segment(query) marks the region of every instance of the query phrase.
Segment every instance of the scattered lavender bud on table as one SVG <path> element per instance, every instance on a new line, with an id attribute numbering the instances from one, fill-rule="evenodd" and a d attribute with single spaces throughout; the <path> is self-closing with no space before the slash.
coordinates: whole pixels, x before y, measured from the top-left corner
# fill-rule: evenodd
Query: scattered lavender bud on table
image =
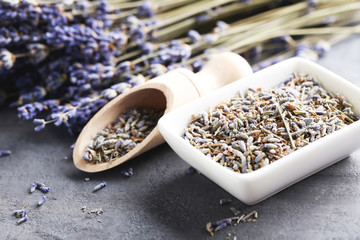
<path id="1" fill-rule="evenodd" d="M 129 170 L 125 170 L 121 171 L 121 174 L 126 177 L 131 177 L 133 174 L 133 169 L 131 168 L 127 169 Z"/>
<path id="2" fill-rule="evenodd" d="M 38 206 L 39 206 L 43 205 L 46 201 L 46 196 L 45 196 L 41 197 L 41 198 L 38 202 Z"/>
<path id="3" fill-rule="evenodd" d="M 11 155 L 12 152 L 9 150 L 0 150 L 0 157 L 3 157 Z"/>
<path id="4" fill-rule="evenodd" d="M 187 170 L 187 174 L 190 175 L 191 175 L 195 173 L 196 169 L 190 166 Z"/>
<path id="5" fill-rule="evenodd" d="M 217 232 L 215 231 L 219 231 L 227 227 L 228 225 L 228 224 L 224 222 L 225 223 L 222 223 L 216 227 L 214 231 Z"/>
<path id="6" fill-rule="evenodd" d="M 32 185 L 30 189 L 30 193 L 32 193 L 36 190 L 34 189 L 37 189 L 43 192 L 44 193 L 45 193 L 49 192 L 51 188 L 49 187 L 45 187 L 47 186 L 43 183 L 36 181 L 32 184 Z"/>
<path id="7" fill-rule="evenodd" d="M 30 193 L 33 193 L 36 189 L 38 185 L 35 183 L 34 182 L 30 189 Z"/>
<path id="8" fill-rule="evenodd" d="M 47 186 L 43 183 L 36 181 L 33 183 L 36 184 L 38 188 L 40 187 L 44 187 Z"/>
<path id="9" fill-rule="evenodd" d="M 14 214 L 16 218 L 21 218 L 27 215 L 27 210 L 23 209 L 19 210 L 16 210 L 13 212 L 13 216 Z"/>
<path id="10" fill-rule="evenodd" d="M 99 184 L 94 187 L 93 192 L 95 192 L 107 186 L 107 184 L 104 180 L 103 182 Z"/>
<path id="11" fill-rule="evenodd" d="M 200 171 L 190 166 L 187 170 L 187 174 L 190 175 L 195 174 L 193 173 L 201 174 Z"/>
<path id="12" fill-rule="evenodd" d="M 16 218 L 20 218 L 17 222 L 17 224 L 20 224 L 28 220 L 27 214 L 27 210 L 25 208 L 29 205 L 26 205 L 23 209 L 19 210 L 15 210 L 13 213 L 13 214 Z"/>
<path id="13" fill-rule="evenodd" d="M 86 206 L 82 206 L 81 209 L 84 213 L 85 212 L 87 207 Z"/>
<path id="14" fill-rule="evenodd" d="M 25 216 L 18 220 L 16 224 L 18 225 L 22 223 L 23 223 L 28 220 L 28 216 L 26 214 Z"/>
<path id="15" fill-rule="evenodd" d="M 241 222 L 256 222 L 258 217 L 258 215 L 257 211 L 252 211 L 252 212 L 248 214 L 245 217 L 245 214 L 239 217 L 233 217 L 220 220 L 219 220 L 215 222 L 208 222 L 206 225 L 206 230 L 212 235 L 210 236 L 214 236 L 214 231 L 219 231 L 229 226 L 235 221 L 234 226 L 240 223 Z"/>
<path id="16" fill-rule="evenodd" d="M 88 178 L 84 178 L 85 181 L 90 181 L 90 178 L 86 177 Z"/>
<path id="17" fill-rule="evenodd" d="M 220 205 L 224 205 L 228 204 L 232 202 L 232 199 L 220 199 Z"/>
<path id="18" fill-rule="evenodd" d="M 50 187 L 40 186 L 38 189 L 44 193 L 48 193 L 51 189 Z"/>

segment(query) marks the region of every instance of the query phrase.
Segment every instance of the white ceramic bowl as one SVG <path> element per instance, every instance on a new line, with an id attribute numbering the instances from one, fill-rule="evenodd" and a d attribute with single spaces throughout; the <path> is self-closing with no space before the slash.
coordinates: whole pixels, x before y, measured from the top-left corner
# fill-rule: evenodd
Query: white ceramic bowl
<path id="1" fill-rule="evenodd" d="M 158 125 L 161 133 L 167 142 L 178 155 L 188 163 L 231 194 L 246 204 L 254 204 L 309 176 L 346 157 L 360 146 L 358 139 L 360 132 L 360 121 L 355 122 L 300 149 L 295 151 L 271 164 L 255 171 L 243 174 L 234 172 L 213 161 L 181 137 L 193 113 L 205 111 L 236 95 L 240 91 L 243 95 L 249 87 L 255 88 L 262 87 L 269 89 L 288 79 L 293 72 L 309 74 L 316 77 L 317 79 L 327 91 L 337 92 L 346 97 L 348 101 L 354 105 L 354 113 L 360 113 L 360 88 L 328 70 L 310 61 L 299 58 L 293 58 L 267 68 L 219 89 L 195 101 L 181 107 L 163 116 L 159 121 Z"/>

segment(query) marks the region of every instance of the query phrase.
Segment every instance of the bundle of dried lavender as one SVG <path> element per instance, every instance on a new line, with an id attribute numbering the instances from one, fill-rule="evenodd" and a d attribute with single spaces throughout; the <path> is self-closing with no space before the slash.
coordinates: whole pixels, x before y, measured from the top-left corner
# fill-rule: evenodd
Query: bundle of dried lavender
<path id="1" fill-rule="evenodd" d="M 235 0 L 217 1 L 196 1 L 192 0 L 170 1 L 151 0 L 141 1 L 104 0 L 92 1 L 85 0 L 77 1 L 41 0 L 43 1 L 0 1 L 0 72 L 0 103 L 7 102 L 18 107 L 19 117 L 23 119 L 34 119 L 37 132 L 50 123 L 57 125 L 65 124 L 74 135 L 78 134 L 89 119 L 105 104 L 111 99 L 135 86 L 177 67 L 185 67 L 195 71 L 200 70 L 212 51 L 229 50 L 243 55 L 257 70 L 294 55 L 305 57 L 315 60 L 328 51 L 333 43 L 360 30 L 358 25 L 360 4 L 356 0 L 340 1 L 277 1 L 265 0 L 239 1 Z M 36 119 L 44 113 L 46 117 L 42 119 Z"/>

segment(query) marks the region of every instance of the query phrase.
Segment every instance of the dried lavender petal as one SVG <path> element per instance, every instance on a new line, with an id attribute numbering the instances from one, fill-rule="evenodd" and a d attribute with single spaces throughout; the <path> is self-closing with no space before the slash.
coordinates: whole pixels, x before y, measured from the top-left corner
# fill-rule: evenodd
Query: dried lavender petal
<path id="1" fill-rule="evenodd" d="M 26 216 L 27 214 L 27 210 L 23 209 L 19 210 L 15 210 L 13 213 L 13 216 L 14 214 L 16 218 L 22 218 Z"/>
<path id="2" fill-rule="evenodd" d="M 215 228 L 215 232 L 218 231 L 219 231 L 227 227 L 228 225 L 228 224 L 224 222 L 222 223 L 218 226 Z"/>
<path id="3" fill-rule="evenodd" d="M 38 185 L 34 183 L 33 184 L 30 189 L 30 193 L 33 193 L 36 189 Z"/>
<path id="4" fill-rule="evenodd" d="M 127 172 L 128 172 L 129 176 L 132 176 L 133 174 L 133 168 L 129 168 Z"/>
<path id="5" fill-rule="evenodd" d="M 50 187 L 39 186 L 41 187 L 37 188 L 44 193 L 48 193 L 51 189 Z"/>
<path id="6" fill-rule="evenodd" d="M 103 182 L 99 184 L 94 187 L 93 192 L 97 191 L 107 186 L 107 184 L 104 180 Z"/>
<path id="7" fill-rule="evenodd" d="M 190 166 L 187 170 L 187 174 L 190 175 L 191 175 L 195 173 L 196 169 Z"/>
<path id="8" fill-rule="evenodd" d="M 25 216 L 18 220 L 16 224 L 18 225 L 22 223 L 23 223 L 28 220 L 28 216 L 26 214 Z"/>
<path id="9" fill-rule="evenodd" d="M 45 196 L 41 197 L 41 198 L 38 202 L 38 206 L 39 206 L 43 205 L 46 201 L 46 196 Z"/>
<path id="10" fill-rule="evenodd" d="M 130 174 L 127 172 L 129 171 L 123 170 L 122 169 L 121 174 L 126 177 L 130 177 Z"/>
<path id="11" fill-rule="evenodd" d="M 47 186 L 43 183 L 36 181 L 33 183 L 37 185 L 37 187 L 45 187 Z"/>
<path id="12" fill-rule="evenodd" d="M 9 150 L 0 150 L 0 157 L 2 157 L 11 155 L 12 152 Z"/>

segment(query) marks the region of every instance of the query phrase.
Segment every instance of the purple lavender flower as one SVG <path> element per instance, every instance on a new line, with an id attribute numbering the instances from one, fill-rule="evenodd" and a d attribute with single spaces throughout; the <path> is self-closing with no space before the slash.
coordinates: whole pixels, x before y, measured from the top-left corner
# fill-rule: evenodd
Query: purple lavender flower
<path id="1" fill-rule="evenodd" d="M 18 106 L 36 101 L 42 100 L 46 95 L 47 94 L 46 89 L 40 86 L 36 86 L 28 92 L 21 93 L 17 101 L 14 102 L 10 105 L 13 106 Z M 42 108 L 41 107 L 38 103 L 38 107 Z"/>
<path id="2" fill-rule="evenodd" d="M 150 42 L 145 42 L 141 44 L 140 43 L 141 50 L 142 48 L 142 52 L 144 55 L 148 55 L 154 52 L 155 52 L 156 48 L 154 43 Z"/>
<path id="3" fill-rule="evenodd" d="M 0 150 L 0 157 L 2 157 L 11 155 L 12 152 L 9 150 Z"/>
<path id="4" fill-rule="evenodd" d="M 133 174 L 133 168 L 129 168 L 127 172 L 128 172 L 129 176 L 132 176 Z"/>
<path id="5" fill-rule="evenodd" d="M 328 42 L 324 41 L 319 40 L 321 41 L 316 42 L 314 46 L 314 50 L 316 51 L 319 56 L 319 57 L 323 57 L 329 50 L 330 52 L 331 46 Z"/>
<path id="6" fill-rule="evenodd" d="M 126 19 L 125 23 L 128 29 L 128 33 L 131 39 L 139 44 L 143 43 L 148 34 L 147 29 L 147 27 L 144 22 L 137 18 L 136 16 L 132 15 Z"/>
<path id="7" fill-rule="evenodd" d="M 44 193 L 48 193 L 49 192 L 51 188 L 50 187 L 40 186 L 38 189 Z"/>
<path id="8" fill-rule="evenodd" d="M 50 25 L 48 26 L 63 25 L 68 22 L 67 17 L 63 12 L 60 4 L 47 4 L 49 5 L 42 4 L 38 4 L 34 1 L 20 1 L 16 4 L 0 4 L 0 21 L 3 23 L 9 23 L 13 24 L 22 23 L 28 23 L 36 27 L 40 23 Z"/>
<path id="9" fill-rule="evenodd" d="M 215 222 L 214 222 L 211 224 L 212 228 L 216 228 L 217 227 L 220 225 L 224 224 L 229 225 L 231 224 L 231 219 L 227 218 L 225 219 L 219 220 Z"/>
<path id="10" fill-rule="evenodd" d="M 34 118 L 33 123 L 37 125 L 35 128 L 36 133 L 37 132 L 43 129 L 44 127 L 45 129 L 46 121 L 43 119 L 35 119 Z"/>
<path id="11" fill-rule="evenodd" d="M 43 205 L 46 201 L 46 196 L 45 196 L 41 197 L 41 198 L 38 202 L 38 206 L 39 206 Z"/>
<path id="12" fill-rule="evenodd" d="M 38 64 L 44 60 L 49 54 L 49 50 L 47 46 L 43 44 L 37 43 L 31 43 L 33 44 L 28 44 L 27 47 L 29 51 L 29 56 L 30 62 L 35 63 L 33 64 Z"/>
<path id="13" fill-rule="evenodd" d="M 190 175 L 191 175 L 195 173 L 196 169 L 190 166 L 187 170 L 187 174 Z"/>
<path id="14" fill-rule="evenodd" d="M 38 102 L 34 102 L 32 103 L 26 104 L 18 108 L 18 117 L 21 119 L 30 120 L 28 119 L 33 119 L 36 115 L 44 110 L 44 104 Z"/>
<path id="15" fill-rule="evenodd" d="M 23 23 L 22 25 L 15 28 L 14 26 L 4 26 L 0 27 L 0 46 L 3 47 L 17 46 L 31 42 L 40 41 L 43 39 L 42 31 L 33 26 L 29 25 L 30 24 Z"/>
<path id="16" fill-rule="evenodd" d="M 28 220 L 28 216 L 26 215 L 17 221 L 17 225 L 21 224 L 22 223 L 23 223 Z"/>
<path id="17" fill-rule="evenodd" d="M 68 70 L 70 74 L 70 81 L 75 84 L 80 86 L 85 84 L 88 83 L 93 87 L 98 87 L 104 82 L 109 80 L 115 76 L 115 67 L 111 66 L 107 66 L 103 64 L 99 63 L 93 64 L 87 64 L 75 63 L 70 66 L 69 66 Z"/>
<path id="18" fill-rule="evenodd" d="M 203 13 L 196 16 L 196 18 L 197 22 L 202 23 L 207 21 L 211 19 L 211 11 L 204 11 Z"/>
<path id="19" fill-rule="evenodd" d="M 193 44 L 197 43 L 201 40 L 201 36 L 198 31 L 194 30 L 190 30 L 187 35 L 190 39 L 190 43 Z"/>
<path id="20" fill-rule="evenodd" d="M 318 5 L 319 1 L 320 0 L 307 0 L 308 6 L 312 7 L 316 7 Z"/>
<path id="21" fill-rule="evenodd" d="M 222 223 L 215 228 L 215 231 L 219 231 L 227 227 L 228 225 L 228 224 L 224 222 Z"/>
<path id="22" fill-rule="evenodd" d="M 193 70 L 194 73 L 195 71 L 195 73 L 200 71 L 202 69 L 203 65 L 203 61 L 200 59 L 195 60 L 191 65 Z"/>
<path id="23" fill-rule="evenodd" d="M 217 21 L 216 24 L 215 32 L 219 33 L 223 33 L 224 32 L 229 28 L 229 25 L 223 21 Z M 250 0 L 246 1 L 248 2 Z"/>
<path id="24" fill-rule="evenodd" d="M 83 158 L 84 160 L 89 162 L 90 161 L 92 160 L 92 155 L 88 152 L 87 152 L 82 156 L 82 160 Z"/>
<path id="25" fill-rule="evenodd" d="M 22 218 L 26 216 L 27 214 L 27 210 L 23 209 L 19 210 L 15 210 L 13 213 L 13 216 L 14 214 L 16 218 Z"/>
<path id="26" fill-rule="evenodd" d="M 33 183 L 30 189 L 30 193 L 33 193 L 37 187 L 38 185 L 35 183 Z"/>
<path id="27" fill-rule="evenodd" d="M 95 192 L 107 186 L 107 184 L 104 180 L 103 182 L 99 184 L 94 187 L 93 192 Z"/>
<path id="28" fill-rule="evenodd" d="M 110 87 L 115 90 L 116 90 L 118 94 L 119 94 L 123 93 L 127 91 L 132 87 L 131 84 L 123 82 L 121 83 L 115 84 Z"/>
<path id="29" fill-rule="evenodd" d="M 318 60 L 319 57 L 317 53 L 311 49 L 309 47 L 307 44 L 301 43 L 296 48 L 296 54 L 298 57 L 302 57 L 312 61 L 314 61 Z"/>
<path id="30" fill-rule="evenodd" d="M 150 74 L 154 77 L 156 77 L 166 73 L 167 72 L 167 68 L 164 65 L 160 64 L 151 64 L 150 67 Z"/>
<path id="31" fill-rule="evenodd" d="M 129 75 L 127 76 L 131 79 L 127 82 L 133 86 L 133 87 L 141 84 L 145 82 L 146 80 L 144 76 L 140 74 L 136 75 Z"/>
<path id="32" fill-rule="evenodd" d="M 324 23 L 322 24 L 329 25 L 333 23 L 336 22 L 337 18 L 338 17 L 332 16 L 327 16 L 329 17 L 324 18 L 322 22 Z"/>
<path id="33" fill-rule="evenodd" d="M 58 113 L 53 113 L 50 115 L 52 119 L 53 121 L 54 119 L 54 125 L 56 126 L 60 126 L 61 124 L 66 122 L 68 118 L 67 119 L 67 115 L 62 112 L 56 112 Z"/>
<path id="34" fill-rule="evenodd" d="M 147 18 L 154 17 L 157 9 L 155 4 L 148 0 L 144 0 L 141 5 L 138 6 L 137 9 L 140 16 L 143 17 Z"/>
<path id="35" fill-rule="evenodd" d="M 74 1 L 74 9 L 77 11 L 84 11 L 88 10 L 89 6 L 89 1 L 85 0 L 80 0 L 78 1 Z"/>
<path id="36" fill-rule="evenodd" d="M 0 49 L 0 71 L 3 67 L 5 69 L 9 69 L 13 67 L 15 60 L 15 55 L 7 50 L 8 49 Z"/>
<path id="37" fill-rule="evenodd" d="M 107 28 L 111 27 L 111 26 L 113 22 L 107 15 L 114 11 L 110 9 L 110 6 L 106 0 L 100 0 L 97 6 L 96 7 L 96 18 L 104 22 L 104 27 L 108 27 Z"/>
<path id="38" fill-rule="evenodd" d="M 122 170 L 121 173 L 122 175 L 126 177 L 130 177 L 133 176 L 133 170 L 134 169 L 130 168 L 126 170 Z"/>
<path id="39" fill-rule="evenodd" d="M 45 184 L 41 182 L 36 181 L 33 183 L 37 185 L 37 188 L 41 187 L 45 187 L 46 185 Z"/>
<path id="40" fill-rule="evenodd" d="M 116 97 L 118 94 L 116 90 L 109 88 L 104 90 L 103 90 L 101 94 L 102 95 L 109 100 L 110 100 Z"/>

